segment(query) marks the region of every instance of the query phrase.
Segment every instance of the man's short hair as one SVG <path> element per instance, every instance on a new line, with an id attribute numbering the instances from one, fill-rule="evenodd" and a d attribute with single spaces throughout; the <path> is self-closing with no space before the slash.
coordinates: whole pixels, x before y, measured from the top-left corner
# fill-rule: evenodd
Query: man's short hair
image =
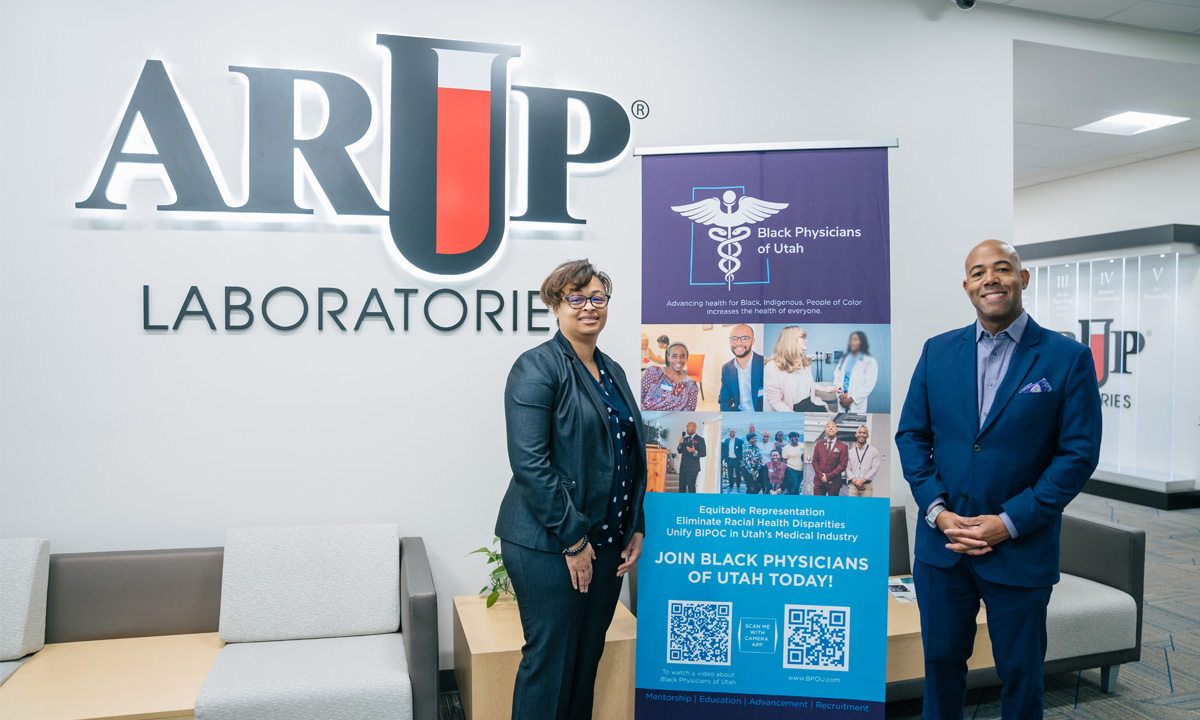
<path id="1" fill-rule="evenodd" d="M 787 435 L 789 439 L 794 438 L 799 439 L 801 435 L 797 432 L 791 432 Z"/>

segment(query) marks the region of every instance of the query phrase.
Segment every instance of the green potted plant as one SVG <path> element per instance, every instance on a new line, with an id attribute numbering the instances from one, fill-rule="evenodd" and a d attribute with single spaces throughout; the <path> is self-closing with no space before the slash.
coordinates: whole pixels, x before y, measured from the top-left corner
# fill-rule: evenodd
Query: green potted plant
<path id="1" fill-rule="evenodd" d="M 486 607 L 491 608 L 497 601 L 502 593 L 506 593 L 512 596 L 515 602 L 516 596 L 512 589 L 510 579 L 503 562 L 502 554 L 496 546 L 499 541 L 499 537 L 495 537 L 492 544 L 493 548 L 482 547 L 467 554 L 485 554 L 487 558 L 486 563 L 495 566 L 491 571 L 489 577 L 489 584 L 483 587 L 479 593 L 488 593 Z"/>

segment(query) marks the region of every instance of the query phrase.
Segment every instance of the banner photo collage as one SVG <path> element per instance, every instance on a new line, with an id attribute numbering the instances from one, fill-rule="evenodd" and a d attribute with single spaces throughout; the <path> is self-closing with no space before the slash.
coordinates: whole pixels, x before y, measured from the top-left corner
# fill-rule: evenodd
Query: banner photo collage
<path id="1" fill-rule="evenodd" d="M 640 384 L 649 478 L 646 500 L 647 532 L 638 576 L 637 718 L 775 718 L 806 710 L 815 718 L 884 717 L 891 414 L 891 356 L 887 149 L 851 148 L 643 156 L 643 293 Z"/>

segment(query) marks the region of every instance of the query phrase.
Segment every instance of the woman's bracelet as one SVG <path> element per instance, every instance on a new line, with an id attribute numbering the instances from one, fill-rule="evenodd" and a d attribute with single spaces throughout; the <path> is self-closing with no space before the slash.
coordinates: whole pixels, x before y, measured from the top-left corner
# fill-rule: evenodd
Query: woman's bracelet
<path id="1" fill-rule="evenodd" d="M 582 553 L 587 547 L 589 543 L 588 539 L 585 535 L 579 546 L 573 549 L 568 549 L 563 551 L 563 554 L 568 557 L 573 557 Z"/>

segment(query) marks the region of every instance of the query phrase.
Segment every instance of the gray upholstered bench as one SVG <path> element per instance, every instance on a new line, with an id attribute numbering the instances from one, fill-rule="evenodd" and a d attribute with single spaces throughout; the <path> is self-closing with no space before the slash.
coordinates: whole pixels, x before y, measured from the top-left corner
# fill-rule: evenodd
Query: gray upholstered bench
<path id="1" fill-rule="evenodd" d="M 55 644 L 168 635 L 202 637 L 197 633 L 216 633 L 219 629 L 224 548 L 212 548 L 81 553 L 49 555 L 48 597 L 46 603 L 46 642 Z M 376 643 L 400 645 L 411 687 L 413 717 L 419 720 L 437 720 L 438 664 L 436 597 L 427 555 L 421 538 L 399 538 L 398 545 L 400 633 L 389 633 Z M 163 694 L 150 678 L 144 690 L 150 696 Z M 391 658 L 397 655 L 391 646 L 386 651 Z"/>
<path id="2" fill-rule="evenodd" d="M 48 579 L 49 545 L 47 540 L 39 538 L 13 538 L 0 541 L 0 686 L 36 652 L 45 645 L 46 598 Z"/>
<path id="3" fill-rule="evenodd" d="M 401 632 L 402 581 L 399 533 L 395 524 L 232 529 L 226 535 L 219 635 L 225 643 L 196 700 L 196 720 L 327 720 L 337 718 L 360 720 L 410 720 L 415 716 L 410 668 L 408 636 L 426 634 L 436 643 L 436 616 Z M 438 671 L 435 651 L 431 671 Z"/>
<path id="4" fill-rule="evenodd" d="M 1145 533 L 1138 529 L 1065 513 L 1063 518 L 1060 560 L 1061 580 L 1054 588 L 1047 611 L 1048 650 L 1043 672 L 1047 675 L 1100 667 L 1102 689 L 1107 693 L 1115 690 L 1119 664 L 1140 660 L 1145 553 Z M 910 535 L 904 507 L 893 507 L 891 513 L 890 575 L 911 573 Z M 888 683 L 886 697 L 888 701 L 920 697 L 923 693 L 923 678 Z M 968 689 L 1001 684 L 993 667 L 968 671 Z"/>

